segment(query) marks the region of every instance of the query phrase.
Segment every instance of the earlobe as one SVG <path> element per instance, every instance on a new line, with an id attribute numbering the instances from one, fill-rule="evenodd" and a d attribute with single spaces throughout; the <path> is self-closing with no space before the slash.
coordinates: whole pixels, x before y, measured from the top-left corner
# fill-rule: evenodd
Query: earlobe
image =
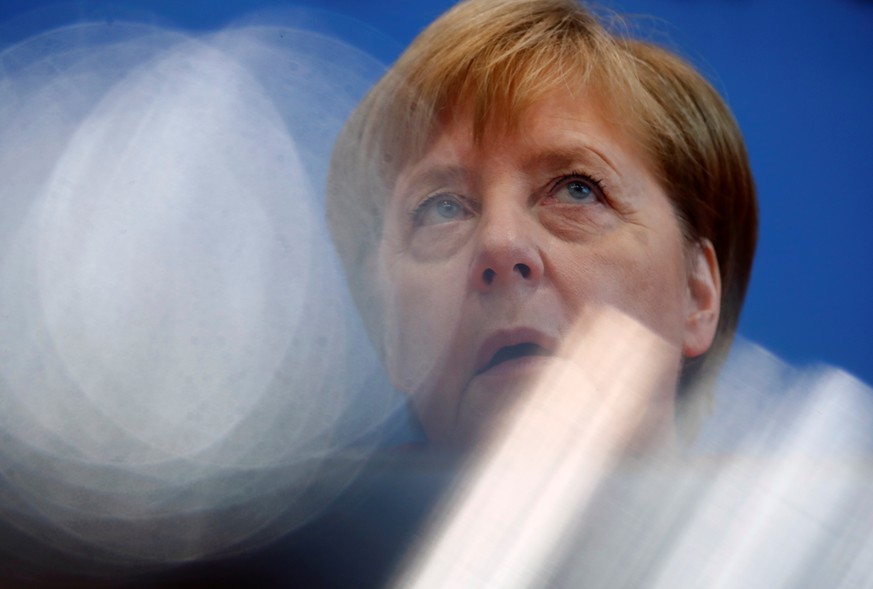
<path id="1" fill-rule="evenodd" d="M 690 358 L 704 354 L 710 349 L 715 337 L 720 315 L 721 285 L 718 260 L 712 243 L 707 239 L 702 239 L 689 248 L 685 334 L 683 344 L 683 356 Z"/>

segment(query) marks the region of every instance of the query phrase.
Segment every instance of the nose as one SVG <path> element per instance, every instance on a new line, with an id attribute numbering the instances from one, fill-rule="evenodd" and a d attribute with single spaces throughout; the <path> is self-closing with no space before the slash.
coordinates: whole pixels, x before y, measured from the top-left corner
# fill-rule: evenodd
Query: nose
<path id="1" fill-rule="evenodd" d="M 483 216 L 477 229 L 476 251 L 471 272 L 471 280 L 474 289 L 484 294 L 499 288 L 534 287 L 541 282 L 544 270 L 544 264 L 537 236 L 536 222 L 524 208 L 514 210 L 505 206 L 502 210 L 490 211 Z"/>

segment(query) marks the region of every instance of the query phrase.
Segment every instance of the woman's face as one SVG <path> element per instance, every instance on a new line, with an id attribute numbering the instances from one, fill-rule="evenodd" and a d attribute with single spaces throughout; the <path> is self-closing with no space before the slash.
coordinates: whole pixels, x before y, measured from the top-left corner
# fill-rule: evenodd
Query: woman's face
<path id="1" fill-rule="evenodd" d="M 636 145 L 606 117 L 597 100 L 567 91 L 552 93 L 527 111 L 514 132 L 485 137 L 477 146 L 473 141 L 471 120 L 460 116 L 444 129 L 425 156 L 405 168 L 399 176 L 389 201 L 378 257 L 378 277 L 384 305 L 383 342 L 388 371 L 395 386 L 409 395 L 431 441 L 442 444 L 469 442 L 526 390 L 548 366 L 575 360 L 565 341 L 575 321 L 610 306 L 647 327 L 672 346 L 670 391 L 652 397 L 652 401 L 671 409 L 682 356 L 703 354 L 711 343 L 718 317 L 718 266 L 710 245 L 688 246 L 673 208 Z"/>

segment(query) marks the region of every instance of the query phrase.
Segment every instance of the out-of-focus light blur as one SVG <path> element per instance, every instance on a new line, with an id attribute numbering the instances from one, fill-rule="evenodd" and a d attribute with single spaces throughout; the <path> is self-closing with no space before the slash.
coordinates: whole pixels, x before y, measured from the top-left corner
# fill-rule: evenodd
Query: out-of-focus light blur
<path id="1" fill-rule="evenodd" d="M 423 589 L 449 587 L 518 589 L 529 587 L 784 588 L 867 587 L 873 565 L 873 541 L 868 534 L 873 522 L 873 390 L 844 372 L 823 368 L 801 373 L 759 348 L 741 341 L 719 392 L 726 401 L 695 446 L 643 456 L 623 455 L 622 444 L 640 414 L 639 397 L 657 360 L 657 346 L 650 346 L 644 330 L 614 317 L 607 320 L 615 346 L 586 349 L 590 370 L 546 382 L 518 408 L 513 422 L 475 457 L 437 509 L 395 580 L 393 587 Z M 556 395 L 562 402 L 552 404 L 547 397 Z"/>
<path id="2" fill-rule="evenodd" d="M 323 225 L 322 183 L 333 135 L 383 67 L 377 61 L 338 40 L 272 22 L 193 37 L 174 30 L 139 24 L 83 24 L 44 33 L 0 52 L 0 201 L 4 210 L 0 224 L 0 470 L 3 480 L 0 510 L 8 522 L 56 550 L 119 562 L 171 562 L 254 546 L 307 521 L 332 495 L 307 492 L 311 476 L 325 477 L 322 459 L 351 446 L 364 453 L 378 440 L 376 433 L 401 405 L 385 383 L 352 311 Z M 336 475 L 336 493 L 354 472 Z"/>

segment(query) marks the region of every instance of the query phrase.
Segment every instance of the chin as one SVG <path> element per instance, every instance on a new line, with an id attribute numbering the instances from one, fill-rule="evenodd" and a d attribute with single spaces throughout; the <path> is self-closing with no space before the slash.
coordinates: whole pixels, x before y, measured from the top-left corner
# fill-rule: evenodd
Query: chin
<path id="1" fill-rule="evenodd" d="M 451 430 L 440 432 L 434 440 L 445 440 L 448 446 L 456 448 L 470 449 L 505 430 L 514 418 L 526 405 L 525 400 L 535 393 L 548 369 L 555 366 L 554 358 L 532 357 L 521 361 L 508 362 L 472 379 L 461 395 Z"/>

